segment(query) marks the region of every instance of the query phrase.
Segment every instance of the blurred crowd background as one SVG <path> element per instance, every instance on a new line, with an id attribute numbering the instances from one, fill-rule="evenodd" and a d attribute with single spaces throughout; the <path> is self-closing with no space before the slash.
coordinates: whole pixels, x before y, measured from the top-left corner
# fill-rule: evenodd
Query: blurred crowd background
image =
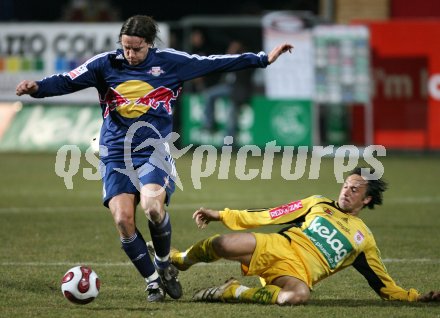
<path id="1" fill-rule="evenodd" d="M 0 20 L 5 21 L 61 21 L 65 20 L 74 21 L 110 21 L 124 19 L 136 14 L 145 14 L 153 16 L 158 21 L 179 21 L 183 16 L 196 15 L 259 15 L 268 10 L 306 10 L 317 14 L 319 10 L 319 0 L 291 0 L 239 1 L 225 0 L 220 2 L 198 1 L 172 1 L 167 3 L 159 2 L 127 0 L 123 1 L 113 0 L 70 0 L 66 1 L 48 0 L 38 2 L 29 0 L 2 0 L 0 7 Z"/>
<path id="2" fill-rule="evenodd" d="M 373 144 L 384 145 L 388 150 L 434 152 L 440 151 L 440 0 L 304 0 L 238 1 L 226 0 L 219 2 L 197 1 L 148 2 L 128 0 L 81 0 L 59 1 L 1 0 L 0 6 L 0 151 L 53 150 L 68 142 L 87 147 L 99 128 L 100 115 L 95 103 L 96 93 L 74 94 L 65 98 L 39 101 L 15 97 L 14 92 L 15 83 L 24 78 L 39 78 L 74 68 L 95 54 L 116 47 L 119 27 L 125 19 L 136 14 L 150 15 L 160 23 L 161 30 L 159 47 L 170 47 L 201 55 L 267 50 L 277 43 L 286 41 L 295 44 L 294 54 L 284 57 L 268 69 L 228 76 L 215 75 L 188 82 L 175 110 L 175 129 L 181 136 L 181 144 L 211 144 L 221 147 L 225 135 L 233 135 L 240 145 L 251 144 L 263 146 L 274 139 L 280 146 L 349 145 L 363 147 Z M 66 138 L 55 138 L 54 130 L 43 132 L 37 127 L 43 127 L 58 116 L 66 116 L 70 121 L 65 130 Z M 88 112 L 88 125 L 84 124 L 82 112 Z"/>

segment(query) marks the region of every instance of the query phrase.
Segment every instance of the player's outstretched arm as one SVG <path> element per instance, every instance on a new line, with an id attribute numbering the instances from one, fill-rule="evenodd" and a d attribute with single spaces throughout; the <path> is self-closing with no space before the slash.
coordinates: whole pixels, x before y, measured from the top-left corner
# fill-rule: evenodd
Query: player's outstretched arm
<path id="1" fill-rule="evenodd" d="M 39 88 L 38 84 L 34 81 L 26 80 L 24 80 L 18 84 L 16 88 L 16 95 L 20 96 L 26 94 L 32 94 L 37 92 Z"/>
<path id="2" fill-rule="evenodd" d="M 277 60 L 280 55 L 287 52 L 291 53 L 293 47 L 291 44 L 285 43 L 274 48 L 268 55 L 268 60 L 269 64 L 271 64 Z"/>
<path id="3" fill-rule="evenodd" d="M 194 212 L 193 217 L 198 227 L 198 228 L 202 229 L 206 227 L 210 221 L 220 221 L 220 215 L 219 211 L 215 210 L 208 209 L 201 207 L 196 211 Z"/>
<path id="4" fill-rule="evenodd" d="M 419 296 L 418 301 L 423 302 L 432 302 L 434 301 L 439 302 L 440 300 L 440 291 L 432 291 L 423 295 Z"/>

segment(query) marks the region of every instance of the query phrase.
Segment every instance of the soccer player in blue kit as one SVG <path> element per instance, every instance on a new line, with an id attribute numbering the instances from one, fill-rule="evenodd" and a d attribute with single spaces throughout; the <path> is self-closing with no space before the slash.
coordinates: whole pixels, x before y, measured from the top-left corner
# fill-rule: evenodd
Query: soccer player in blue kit
<path id="1" fill-rule="evenodd" d="M 238 55 L 215 55 L 207 57 L 192 55 L 171 49 L 159 49 L 154 47 L 158 29 L 156 21 L 149 16 L 137 15 L 127 19 L 121 27 L 119 39 L 122 49 L 98 54 L 70 72 L 51 76 L 38 81 L 25 80 L 19 83 L 16 89 L 16 95 L 29 94 L 33 97 L 40 98 L 63 95 L 76 92 L 94 86 L 98 91 L 103 120 L 100 136 L 100 149 L 101 171 L 103 183 L 103 204 L 110 209 L 119 234 L 123 249 L 134 265 L 147 282 L 148 301 L 153 302 L 163 301 L 166 292 L 175 300 L 182 296 L 182 289 L 177 277 L 178 271 L 169 261 L 171 238 L 171 226 L 170 217 L 165 207 L 169 202 L 175 186 L 175 169 L 166 138 L 172 131 L 172 110 L 184 82 L 210 73 L 236 71 L 248 68 L 263 68 L 276 61 L 281 54 L 292 51 L 293 46 L 287 43 L 277 46 L 269 53 L 246 53 Z M 139 203 L 148 218 L 148 225 L 156 254 L 153 260 L 150 259 L 145 241 L 135 223 L 135 211 Z"/>

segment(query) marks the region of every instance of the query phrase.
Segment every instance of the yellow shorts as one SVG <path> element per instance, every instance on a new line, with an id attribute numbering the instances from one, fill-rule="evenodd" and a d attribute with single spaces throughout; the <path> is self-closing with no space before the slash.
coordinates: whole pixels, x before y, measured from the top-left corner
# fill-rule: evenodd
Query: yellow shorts
<path id="1" fill-rule="evenodd" d="M 242 271 L 245 276 L 259 276 L 264 279 L 267 284 L 269 284 L 278 277 L 283 276 L 291 276 L 299 279 L 311 287 L 311 282 L 304 266 L 303 260 L 296 250 L 292 247 L 288 239 L 281 235 L 276 233 L 269 234 L 257 233 L 252 233 L 256 239 L 256 247 L 250 262 L 249 268 L 243 265 L 242 266 Z"/>

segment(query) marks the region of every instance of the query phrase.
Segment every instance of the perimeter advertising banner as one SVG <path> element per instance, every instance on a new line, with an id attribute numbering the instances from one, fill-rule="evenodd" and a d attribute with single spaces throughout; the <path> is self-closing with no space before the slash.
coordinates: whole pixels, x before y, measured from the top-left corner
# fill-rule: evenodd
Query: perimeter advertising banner
<path id="1" fill-rule="evenodd" d="M 9 106 L 8 109 L 15 112 L 12 114 L 7 114 L 8 118 L 12 116 L 14 118 L 9 123 L 0 136 L 0 151 L 56 151 L 64 145 L 70 144 L 75 145 L 84 150 L 90 147 L 99 135 L 102 119 L 100 107 L 96 105 L 54 105 L 26 104 L 19 107 L 15 105 L 14 107 Z"/>
<path id="2" fill-rule="evenodd" d="M 312 99 L 314 90 L 313 47 L 312 33 L 310 29 L 306 29 L 302 20 L 292 11 L 274 11 L 265 15 L 262 20 L 264 51 L 269 52 L 275 47 L 283 43 L 291 43 L 294 47 L 292 54 L 285 54 L 274 63 L 264 70 L 265 82 L 265 93 L 268 98 L 286 99 Z"/>
<path id="3" fill-rule="evenodd" d="M 312 146 L 312 101 L 302 100 L 276 99 L 268 99 L 262 96 L 254 96 L 251 101 L 250 105 L 244 105 L 241 110 L 239 121 L 238 145 L 255 145 L 263 147 L 269 142 L 276 141 L 276 145 L 281 146 L 298 146 L 302 145 L 307 146 Z M 224 137 L 227 135 L 225 129 L 229 104 L 225 99 L 217 101 L 215 107 L 215 121 L 218 129 L 214 132 L 207 131 L 203 128 L 204 116 L 204 103 L 202 97 L 196 94 L 185 94 L 182 98 L 181 120 L 182 124 L 181 135 L 182 146 L 193 144 L 209 144 L 220 148 L 224 143 Z"/>
<path id="4" fill-rule="evenodd" d="M 2 137 L 10 126 L 16 115 L 22 108 L 22 104 L 18 102 L 14 102 L 16 103 L 0 103 L 0 139 L 1 141 Z"/>
<path id="5" fill-rule="evenodd" d="M 97 105 L 41 104 L 16 104 L 0 104 L 0 151 L 56 151 L 65 144 L 75 145 L 84 151 L 97 142 L 102 122 L 101 110 Z M 251 105 L 243 106 L 239 120 L 239 145 L 250 144 L 264 147 L 268 142 L 275 141 L 277 146 L 312 146 L 312 109 L 310 101 L 292 100 L 269 100 L 261 96 L 252 98 Z M 215 133 L 205 132 L 202 127 L 204 120 L 204 105 L 203 100 L 198 94 L 183 95 L 181 106 L 182 126 L 179 140 L 183 146 L 191 144 L 210 144 L 220 148 L 224 143 L 227 109 L 229 105 L 226 100 L 219 100 L 216 105 L 215 119 L 218 129 Z"/>
<path id="6" fill-rule="evenodd" d="M 370 103 L 370 58 L 369 37 L 368 28 L 361 26 L 331 25 L 333 26 L 318 26 L 313 29 L 315 78 L 315 86 L 314 99 L 317 103 L 332 104 L 348 104 L 357 103 L 366 104 Z"/>
<path id="7" fill-rule="evenodd" d="M 369 28 L 372 59 L 372 89 L 374 116 L 374 143 L 383 145 L 388 148 L 425 150 L 430 149 L 440 150 L 440 20 L 400 20 L 383 22 L 372 21 L 356 23 L 365 25 Z M 355 121 L 362 121 L 360 114 L 355 114 Z"/>
<path id="8" fill-rule="evenodd" d="M 119 48 L 118 38 L 122 22 L 120 23 L 0 23 L 0 101 L 16 101 L 15 86 L 23 79 L 37 80 L 47 76 L 72 70 L 97 54 Z M 97 102 L 98 98 L 95 89 L 87 89 L 79 93 L 51 98 L 44 102 L 55 103 L 66 102 L 91 103 Z M 161 40 L 157 43 L 157 47 L 167 47 L 169 42 L 169 27 L 165 24 L 159 24 L 159 36 Z M 23 96 L 19 101 L 35 101 L 29 97 Z"/>

